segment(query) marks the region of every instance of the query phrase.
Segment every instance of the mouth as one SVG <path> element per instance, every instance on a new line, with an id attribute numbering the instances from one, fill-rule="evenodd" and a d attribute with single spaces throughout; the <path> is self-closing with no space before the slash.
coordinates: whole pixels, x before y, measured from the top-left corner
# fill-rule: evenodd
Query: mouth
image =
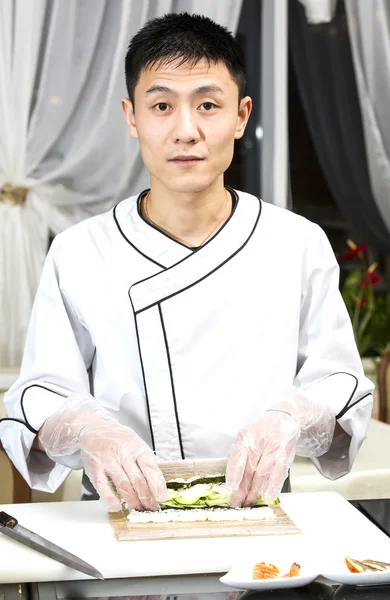
<path id="1" fill-rule="evenodd" d="M 186 155 L 188 156 L 184 155 L 182 156 L 178 156 L 174 158 L 169 160 L 169 162 L 183 166 L 191 166 L 203 161 L 205 159 L 196 156 Z"/>

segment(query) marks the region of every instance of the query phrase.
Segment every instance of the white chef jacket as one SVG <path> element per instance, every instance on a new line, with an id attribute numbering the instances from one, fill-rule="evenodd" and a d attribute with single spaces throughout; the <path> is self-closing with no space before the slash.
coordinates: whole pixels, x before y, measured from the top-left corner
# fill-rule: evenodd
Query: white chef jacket
<path id="1" fill-rule="evenodd" d="M 292 384 L 306 395 L 327 404 L 350 439 L 349 446 L 332 447 L 328 453 L 313 462 L 326 477 L 336 478 L 349 471 L 365 436 L 372 407 L 373 384 L 364 377 L 348 314 L 338 289 L 339 269 L 328 240 L 320 228 L 305 218 L 263 202 L 249 193 L 230 191 L 237 198 L 232 214 L 217 234 L 195 252 L 149 224 L 140 213 L 140 195 L 123 200 L 112 210 L 71 227 L 55 238 L 46 259 L 32 312 L 20 376 L 4 398 L 9 419 L 0 422 L 0 434 L 5 450 L 32 488 L 54 492 L 70 472 L 68 468 L 52 462 L 45 454 L 31 449 L 35 435 L 46 419 L 64 403 L 70 394 L 89 395 L 142 437 L 162 460 L 226 456 L 237 433 L 282 397 Z"/>

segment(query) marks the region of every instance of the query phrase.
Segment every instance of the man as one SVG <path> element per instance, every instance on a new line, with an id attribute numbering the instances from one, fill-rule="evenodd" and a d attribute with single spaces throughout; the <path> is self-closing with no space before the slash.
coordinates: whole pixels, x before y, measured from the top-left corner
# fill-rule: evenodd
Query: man
<path id="1" fill-rule="evenodd" d="M 31 317 L 21 375 L 5 398 L 9 418 L 0 424 L 3 445 L 24 477 L 33 488 L 53 492 L 67 476 L 70 468 L 84 468 L 97 491 L 112 509 L 119 507 L 111 482 L 133 508 L 155 510 L 167 492 L 157 460 L 228 456 L 227 481 L 233 491 L 232 506 L 250 506 L 260 492 L 268 501 L 278 496 L 296 453 L 310 457 L 325 477 L 336 478 L 349 471 L 365 435 L 372 406 L 372 383 L 364 378 L 349 319 L 338 290 L 338 266 L 322 229 L 305 219 L 246 194 L 224 187 L 223 176 L 232 159 L 235 139 L 242 138 L 251 110 L 251 99 L 244 95 L 244 69 L 237 43 L 227 31 L 205 17 L 170 14 L 148 23 L 132 40 L 126 58 L 126 79 L 129 97 L 122 100 L 122 107 L 131 135 L 139 139 L 143 160 L 150 174 L 150 189 L 119 203 L 112 211 L 77 224 L 55 238 L 46 260 Z"/>

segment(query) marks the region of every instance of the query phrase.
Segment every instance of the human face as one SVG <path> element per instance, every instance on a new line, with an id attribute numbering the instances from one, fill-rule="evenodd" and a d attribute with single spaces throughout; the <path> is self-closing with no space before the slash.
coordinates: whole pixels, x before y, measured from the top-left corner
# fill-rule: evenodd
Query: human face
<path id="1" fill-rule="evenodd" d="M 251 99 L 246 97 L 238 104 L 238 88 L 224 63 L 209 64 L 204 59 L 191 68 L 188 64 L 179 65 L 180 60 L 170 64 L 157 66 L 142 72 L 134 94 L 134 107 L 129 99 L 122 99 L 122 106 L 132 137 L 139 139 L 143 161 L 151 176 L 151 183 L 158 181 L 165 188 L 173 192 L 193 193 L 205 190 L 214 184 L 224 173 L 232 161 L 235 140 L 242 137 L 251 111 Z"/>

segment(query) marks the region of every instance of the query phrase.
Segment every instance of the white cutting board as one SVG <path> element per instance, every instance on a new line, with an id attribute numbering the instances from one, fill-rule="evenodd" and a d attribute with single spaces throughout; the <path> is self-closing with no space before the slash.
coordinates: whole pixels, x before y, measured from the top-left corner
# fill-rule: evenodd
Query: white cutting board
<path id="1" fill-rule="evenodd" d="M 302 535 L 269 537 L 216 538 L 131 542 L 118 542 L 103 505 L 98 501 L 24 504 L 0 506 L 6 512 L 17 518 L 23 526 L 32 530 L 80 557 L 102 572 L 106 578 L 140 577 L 181 574 L 210 573 L 224 573 L 236 562 L 244 557 L 255 561 L 262 560 L 267 549 L 278 548 L 280 544 L 307 547 L 323 562 L 327 556 L 367 547 L 378 548 L 389 543 L 389 538 L 376 528 L 341 496 L 333 492 L 280 494 L 282 507 L 302 531 Z M 0 534 L 0 583 L 15 583 L 89 579 L 89 577 L 67 567 L 19 543 Z"/>

